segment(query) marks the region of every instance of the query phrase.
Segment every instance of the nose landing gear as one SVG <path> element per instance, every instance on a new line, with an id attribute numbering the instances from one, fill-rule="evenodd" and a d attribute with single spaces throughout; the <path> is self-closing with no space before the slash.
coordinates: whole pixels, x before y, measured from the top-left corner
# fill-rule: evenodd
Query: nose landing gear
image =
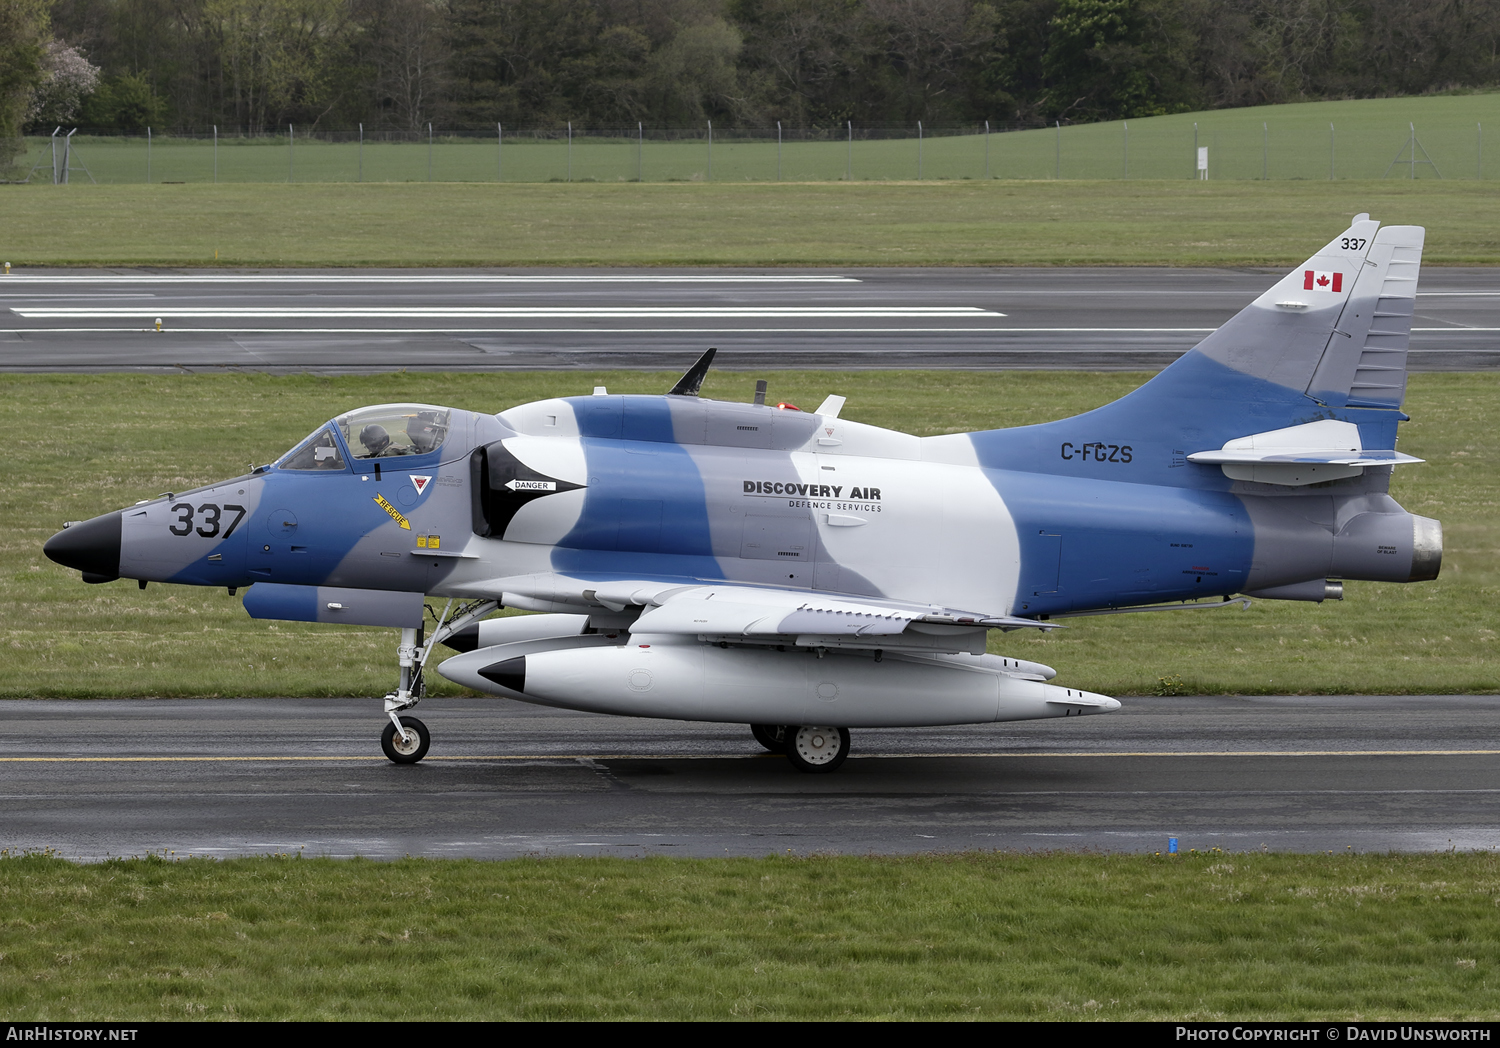
<path id="1" fill-rule="evenodd" d="M 427 754 L 431 737 L 424 723 L 416 718 L 399 716 L 400 712 L 414 707 L 425 695 L 424 669 L 434 645 L 442 643 L 462 629 L 500 608 L 499 601 L 482 600 L 470 604 L 450 621 L 447 616 L 454 603 L 450 598 L 429 641 L 424 642 L 425 627 L 402 628 L 398 654 L 399 673 L 397 689 L 384 696 L 384 710 L 390 722 L 381 735 L 382 750 L 391 761 L 400 764 L 416 764 Z"/>

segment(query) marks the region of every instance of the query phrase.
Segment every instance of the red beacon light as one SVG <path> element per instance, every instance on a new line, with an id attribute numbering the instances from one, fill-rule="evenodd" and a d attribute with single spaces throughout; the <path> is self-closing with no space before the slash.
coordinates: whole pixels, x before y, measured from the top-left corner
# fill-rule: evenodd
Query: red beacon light
<path id="1" fill-rule="evenodd" d="M 795 405 L 788 402 L 780 402 L 777 406 L 778 409 L 783 410 L 801 411 L 801 409 Z"/>

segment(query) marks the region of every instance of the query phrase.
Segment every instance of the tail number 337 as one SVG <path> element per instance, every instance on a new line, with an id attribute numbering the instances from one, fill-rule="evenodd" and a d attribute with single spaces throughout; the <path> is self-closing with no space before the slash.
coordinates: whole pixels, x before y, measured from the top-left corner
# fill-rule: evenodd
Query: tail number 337
<path id="1" fill-rule="evenodd" d="M 176 503 L 169 507 L 170 511 L 177 514 L 177 520 L 168 528 L 171 533 L 178 536 L 186 536 L 196 531 L 197 535 L 207 538 L 219 537 L 224 513 L 228 512 L 235 514 L 223 529 L 222 538 L 228 538 L 241 522 L 246 512 L 245 507 L 237 505 L 221 505 L 209 503 L 198 506 L 196 512 L 190 503 Z M 195 512 L 198 516 L 198 526 L 194 528 Z"/>

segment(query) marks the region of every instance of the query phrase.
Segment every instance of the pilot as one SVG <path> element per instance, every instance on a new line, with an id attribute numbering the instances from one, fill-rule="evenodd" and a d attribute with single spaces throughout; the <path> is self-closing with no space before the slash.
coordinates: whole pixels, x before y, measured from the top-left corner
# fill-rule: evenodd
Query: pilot
<path id="1" fill-rule="evenodd" d="M 415 453 L 420 454 L 433 450 L 442 443 L 443 431 L 436 423 L 434 412 L 420 412 L 406 428 Z"/>
<path id="2" fill-rule="evenodd" d="M 372 423 L 363 428 L 359 437 L 360 441 L 368 451 L 370 457 L 379 457 L 389 452 L 392 441 L 385 428 L 377 424 Z"/>

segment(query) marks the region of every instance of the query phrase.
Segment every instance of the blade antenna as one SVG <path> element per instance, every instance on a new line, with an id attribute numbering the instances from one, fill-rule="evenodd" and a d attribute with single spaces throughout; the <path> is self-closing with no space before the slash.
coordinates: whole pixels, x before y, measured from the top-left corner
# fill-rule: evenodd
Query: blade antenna
<path id="1" fill-rule="evenodd" d="M 709 348 L 685 374 L 680 378 L 667 395 L 691 396 L 698 397 L 700 389 L 717 351 L 717 348 Z"/>

